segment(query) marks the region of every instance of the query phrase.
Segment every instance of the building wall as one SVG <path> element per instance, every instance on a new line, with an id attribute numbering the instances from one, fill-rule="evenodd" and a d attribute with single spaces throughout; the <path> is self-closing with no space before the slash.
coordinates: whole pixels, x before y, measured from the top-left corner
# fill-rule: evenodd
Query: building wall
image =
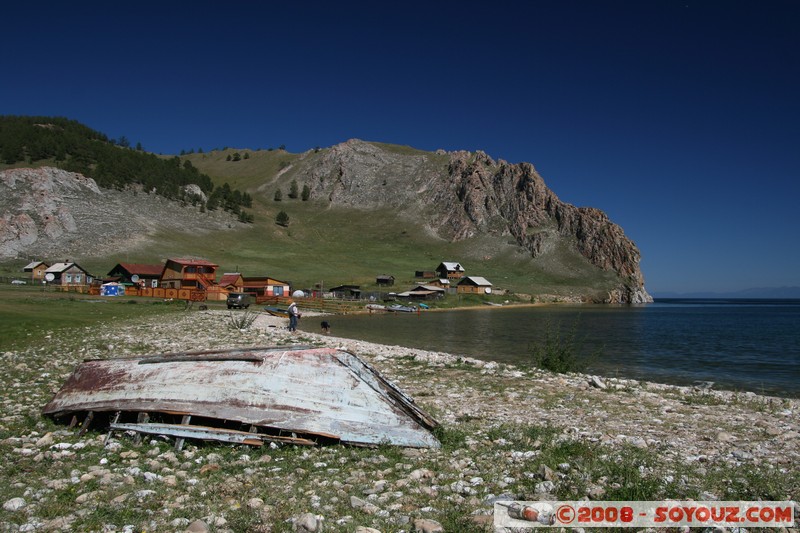
<path id="1" fill-rule="evenodd" d="M 36 281 L 40 281 L 44 279 L 46 269 L 49 268 L 45 265 L 39 265 L 32 270 L 32 280 Z"/>
<path id="2" fill-rule="evenodd" d="M 457 285 L 457 293 L 466 293 L 483 294 L 485 287 L 480 286 L 466 285 Z"/>
<path id="3" fill-rule="evenodd" d="M 90 281 L 86 272 L 75 266 L 73 266 L 61 273 L 60 280 L 60 285 L 65 286 L 75 286 L 88 285 Z"/>

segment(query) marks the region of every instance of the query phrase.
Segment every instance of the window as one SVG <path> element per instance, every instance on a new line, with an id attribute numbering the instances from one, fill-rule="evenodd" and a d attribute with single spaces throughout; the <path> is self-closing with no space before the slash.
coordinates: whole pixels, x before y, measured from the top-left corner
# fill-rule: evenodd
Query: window
<path id="1" fill-rule="evenodd" d="M 275 286 L 273 289 L 275 297 L 276 296 L 283 296 L 284 292 L 284 287 L 282 286 Z"/>
<path id="2" fill-rule="evenodd" d="M 68 283 L 72 283 L 72 274 L 67 273 L 66 275 L 65 273 L 65 283 L 70 284 Z"/>
<path id="3" fill-rule="evenodd" d="M 81 278 L 82 278 L 81 274 L 75 274 L 74 280 L 76 284 L 80 284 L 81 282 Z"/>

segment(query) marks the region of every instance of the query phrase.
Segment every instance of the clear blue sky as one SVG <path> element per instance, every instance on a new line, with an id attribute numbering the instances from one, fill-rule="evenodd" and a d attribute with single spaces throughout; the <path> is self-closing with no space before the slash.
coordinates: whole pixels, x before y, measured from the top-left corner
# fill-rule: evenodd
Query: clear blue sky
<path id="1" fill-rule="evenodd" d="M 800 1 L 588 1 L 557 0 L 547 1 L 263 2 L 13 2 L 3 8 L 0 114 L 66 116 L 115 138 L 123 136 L 151 151 L 173 155 L 184 149 L 230 147 L 258 149 L 285 145 L 290 152 L 330 146 L 351 138 L 408 145 L 425 150 L 483 150 L 495 159 L 532 163 L 564 202 L 603 209 L 639 247 L 649 292 L 725 291 L 764 286 L 800 285 L 800 30 Z"/>

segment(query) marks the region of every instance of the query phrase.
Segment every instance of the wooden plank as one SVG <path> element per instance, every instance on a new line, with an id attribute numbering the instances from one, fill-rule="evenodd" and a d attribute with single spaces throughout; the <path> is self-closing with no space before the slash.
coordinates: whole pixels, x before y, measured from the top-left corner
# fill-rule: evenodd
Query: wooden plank
<path id="1" fill-rule="evenodd" d="M 180 437 L 176 439 L 175 447 L 175 451 L 181 451 L 184 444 L 185 439 L 184 437 Z M 181 425 L 189 425 L 191 419 L 191 415 L 184 415 L 182 418 Z"/>

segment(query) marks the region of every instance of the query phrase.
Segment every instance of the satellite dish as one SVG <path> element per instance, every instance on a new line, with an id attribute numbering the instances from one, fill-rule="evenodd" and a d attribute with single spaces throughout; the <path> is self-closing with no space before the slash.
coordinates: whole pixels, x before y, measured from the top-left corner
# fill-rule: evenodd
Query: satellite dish
<path id="1" fill-rule="evenodd" d="M 487 294 L 491 294 L 492 290 L 490 287 L 486 287 L 484 290 L 485 293 Z"/>
<path id="2" fill-rule="evenodd" d="M 138 282 L 140 279 L 138 275 L 135 274 L 131 276 L 131 281 L 134 283 L 138 283 Z"/>
<path id="3" fill-rule="evenodd" d="M 299 290 L 295 290 L 292 294 L 292 297 L 297 298 L 301 298 L 305 296 L 305 294 L 303 291 L 298 289 Z"/>
<path id="4" fill-rule="evenodd" d="M 49 282 L 53 281 L 55 278 L 54 274 L 52 273 L 47 273 L 45 276 L 45 280 Z"/>

